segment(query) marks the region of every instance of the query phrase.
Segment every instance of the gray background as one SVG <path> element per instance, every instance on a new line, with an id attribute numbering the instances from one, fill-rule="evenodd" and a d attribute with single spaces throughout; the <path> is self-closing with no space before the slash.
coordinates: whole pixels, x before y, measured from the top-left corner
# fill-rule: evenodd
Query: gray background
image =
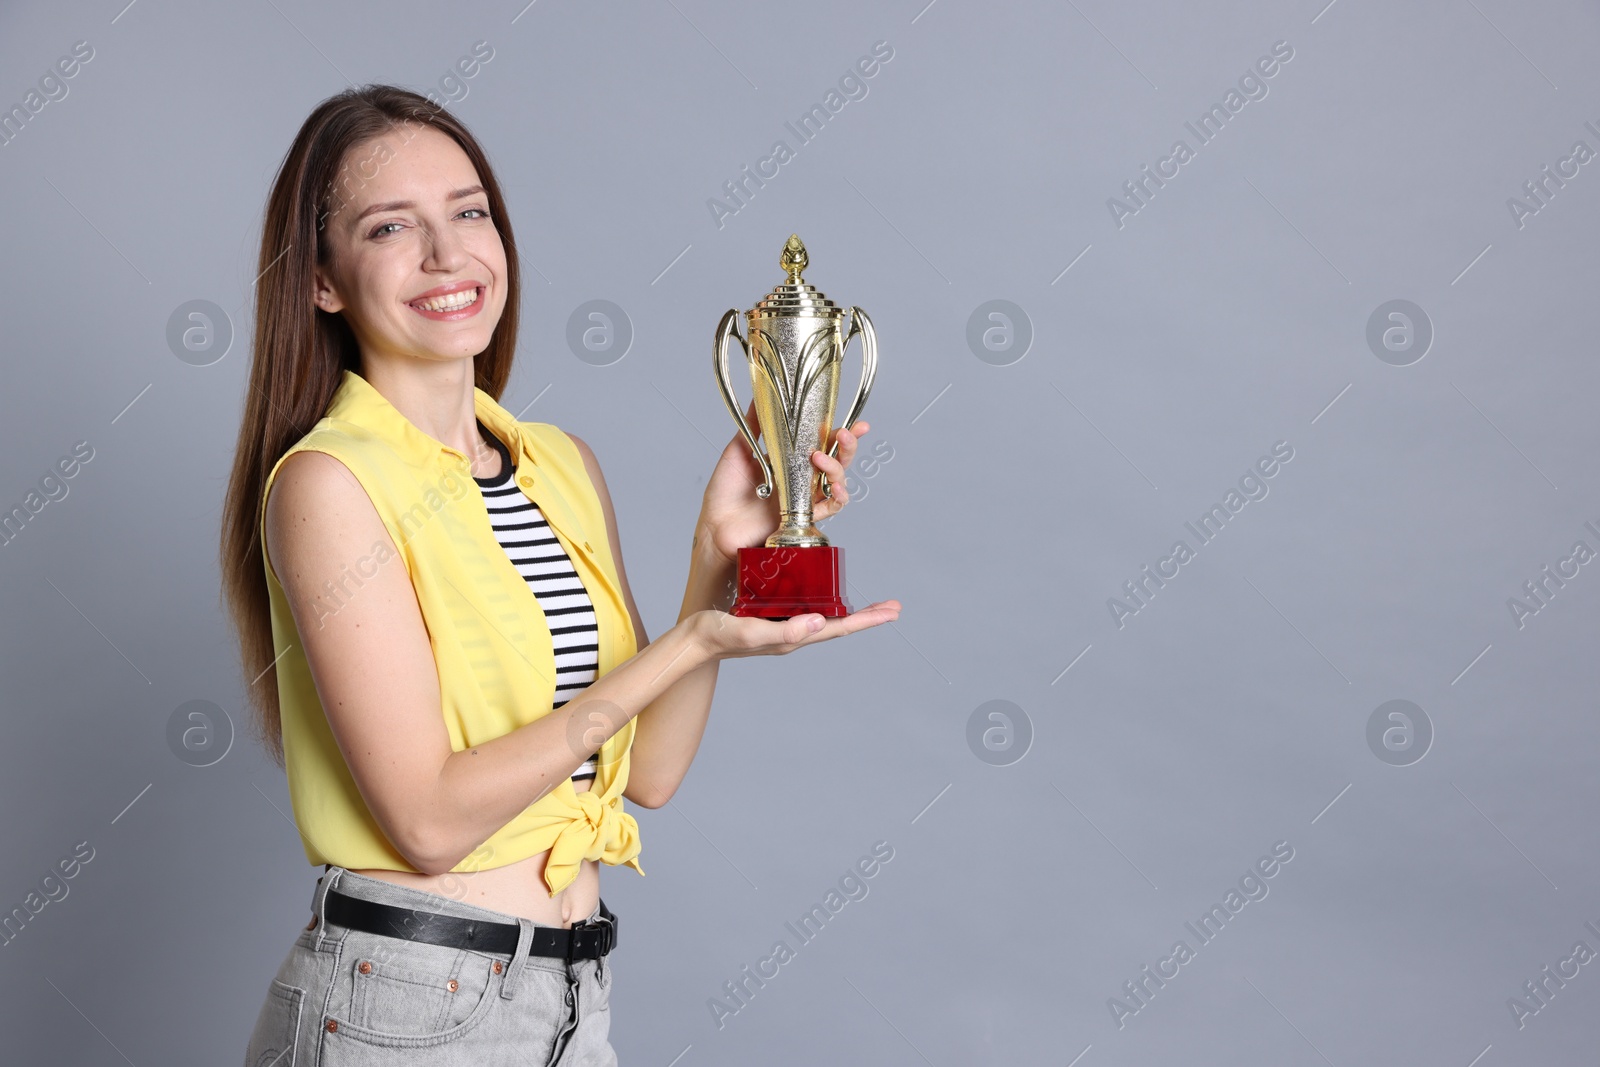
<path id="1" fill-rule="evenodd" d="M 275 167 L 307 112 L 350 80 L 431 88 L 480 39 L 495 52 L 454 108 L 484 141 L 508 194 L 527 266 L 523 346 L 505 406 L 584 435 L 606 465 L 633 585 L 653 636 L 675 620 L 701 485 L 733 430 L 707 366 L 716 319 L 774 285 L 782 239 L 798 231 L 813 255 L 808 281 L 874 317 L 882 364 L 865 416 L 887 461 L 852 472 L 855 501 L 828 531 L 847 551 L 852 600 L 902 599 L 899 623 L 788 657 L 726 663 L 701 756 L 673 802 L 640 818 L 647 878 L 608 868 L 603 894 L 623 918 L 612 1036 L 624 1064 L 1004 1063 L 1589 1064 L 1600 1029 L 1600 965 L 1588 965 L 1520 1028 L 1506 1001 L 1600 925 L 1594 689 L 1600 577 L 1590 563 L 1519 629 L 1506 602 L 1600 523 L 1593 353 L 1597 161 L 1518 227 L 1506 202 L 1581 139 L 1600 150 L 1600 15 L 1580 3 L 1031 3 L 507 3 L 334 8 L 293 0 L 230 5 L 116 1 L 66 8 L 8 5 L 0 15 L 0 102 L 9 107 L 78 39 L 96 55 L 0 154 L 6 387 L 0 395 L 0 503 L 12 507 L 81 439 L 96 455 L 0 554 L 5 627 L 0 910 L 9 910 L 79 840 L 97 855 L 1 954 L 0 1028 L 17 1063 L 236 1063 L 273 971 L 305 919 L 314 879 L 291 824 L 284 776 L 247 740 L 238 656 L 219 600 L 218 519 L 244 392 L 260 214 Z M 1280 39 L 1295 57 L 1121 229 L 1105 203 L 1215 102 Z M 880 839 L 895 857 L 720 1030 L 707 1004 Z M 1217 537 L 1120 629 L 1106 606 L 1280 440 L 1295 454 Z M 168 748 L 167 720 L 190 699 L 218 704 L 238 733 L 222 761 L 197 769 Z M 620 304 L 635 330 L 627 356 L 599 367 L 568 349 L 567 316 L 592 298 Z M 195 298 L 228 311 L 232 350 L 203 368 L 178 359 L 164 339 L 168 316 Z M 1367 320 L 1389 299 L 1415 301 L 1436 333 L 1425 357 L 1397 367 L 1368 348 Z M 1203 948 L 1186 928 L 1280 840 L 1295 857 Z M 784 131 L 881 39 L 895 54 L 809 145 Z M 1031 349 L 981 360 L 965 339 L 972 313 L 993 298 L 1014 301 L 1032 323 Z M 1385 763 L 1366 740 L 1374 709 L 1399 698 L 1420 706 L 1435 736 Z M 705 202 L 782 137 L 796 157 L 719 229 Z M 1183 937 L 1196 956 L 1120 1028 L 1107 1001 Z M 989 700 L 1014 701 L 1007 766 L 968 743 L 970 718 Z"/>

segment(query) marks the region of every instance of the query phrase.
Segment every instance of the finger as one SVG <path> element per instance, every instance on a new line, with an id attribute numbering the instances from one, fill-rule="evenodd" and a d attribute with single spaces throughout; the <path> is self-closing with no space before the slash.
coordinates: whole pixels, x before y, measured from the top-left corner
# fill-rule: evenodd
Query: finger
<path id="1" fill-rule="evenodd" d="M 838 457 L 832 456 L 821 450 L 813 450 L 812 457 L 814 464 L 828 474 L 831 480 L 839 481 L 844 479 L 848 464 Z"/>
<path id="2" fill-rule="evenodd" d="M 820 641 L 842 636 L 885 623 L 897 621 L 902 606 L 898 600 L 888 600 L 875 603 L 846 616 L 827 619 L 822 629 L 815 634 L 813 639 Z"/>
<path id="3" fill-rule="evenodd" d="M 851 462 L 858 448 L 858 437 L 849 430 L 841 427 L 836 434 L 838 459 L 846 466 Z"/>
<path id="4" fill-rule="evenodd" d="M 812 638 L 820 639 L 829 620 L 817 613 L 809 613 L 804 615 L 795 616 L 785 621 L 785 643 L 801 644 Z"/>
<path id="5" fill-rule="evenodd" d="M 783 619 L 768 619 L 758 616 L 734 616 L 723 612 L 723 617 L 718 620 L 720 629 L 724 627 L 735 627 L 735 640 L 742 654 L 768 649 L 774 646 L 801 643 L 804 639 L 813 635 L 807 628 L 805 620 L 818 617 L 814 613 Z"/>
<path id="6" fill-rule="evenodd" d="M 890 615 L 897 618 L 902 609 L 902 605 L 900 601 L 892 599 L 883 601 L 875 602 L 867 607 L 859 610 L 846 618 L 856 618 L 871 613 L 878 615 Z"/>
<path id="7" fill-rule="evenodd" d="M 828 495 L 824 495 L 820 486 L 812 503 L 820 518 L 827 518 L 835 514 L 847 503 L 849 498 L 845 465 L 820 450 L 813 451 L 813 463 L 827 474 L 829 480 Z"/>

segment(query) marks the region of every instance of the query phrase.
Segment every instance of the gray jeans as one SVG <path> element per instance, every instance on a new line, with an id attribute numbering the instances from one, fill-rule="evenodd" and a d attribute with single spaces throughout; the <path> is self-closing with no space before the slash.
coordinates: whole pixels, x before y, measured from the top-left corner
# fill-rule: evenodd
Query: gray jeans
<path id="1" fill-rule="evenodd" d="M 318 881 L 312 902 L 313 920 L 298 936 L 270 984 L 246 1051 L 245 1067 L 361 1067 L 379 1065 L 551 1067 L 615 1067 L 618 1058 L 609 1042 L 610 957 L 570 961 L 526 954 L 533 929 L 543 924 L 365 876 L 334 865 Z M 324 919 L 326 891 L 335 887 L 342 893 L 381 903 L 521 926 L 517 951 L 509 955 L 451 948 L 350 929 Z"/>

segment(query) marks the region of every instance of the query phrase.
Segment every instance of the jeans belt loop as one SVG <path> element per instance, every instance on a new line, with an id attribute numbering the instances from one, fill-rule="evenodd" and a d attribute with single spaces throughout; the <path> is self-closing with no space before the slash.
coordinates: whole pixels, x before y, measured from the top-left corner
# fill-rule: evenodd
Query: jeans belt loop
<path id="1" fill-rule="evenodd" d="M 320 876 L 314 894 L 312 909 L 317 920 L 313 948 L 321 951 L 326 934 L 327 923 L 325 918 L 326 898 L 328 893 L 335 885 L 345 868 L 332 866 Z"/>
<path id="2" fill-rule="evenodd" d="M 508 1000 L 513 998 L 522 969 L 528 964 L 534 929 L 533 921 L 525 917 L 517 917 L 519 930 L 516 944 L 512 952 L 512 956 L 502 981 L 501 996 Z"/>

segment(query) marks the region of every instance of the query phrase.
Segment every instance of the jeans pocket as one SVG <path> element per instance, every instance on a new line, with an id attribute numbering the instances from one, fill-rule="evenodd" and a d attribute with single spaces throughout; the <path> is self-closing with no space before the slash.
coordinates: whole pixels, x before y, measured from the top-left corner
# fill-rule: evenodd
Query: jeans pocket
<path id="1" fill-rule="evenodd" d="M 345 936 L 333 1003 L 335 1009 L 324 1022 L 324 1029 L 359 1043 L 391 1048 L 430 1047 L 447 1043 L 468 1034 L 490 1010 L 498 998 L 492 958 L 481 953 L 352 931 Z"/>
<path id="2" fill-rule="evenodd" d="M 245 1062 L 248 1067 L 295 1067 L 295 1048 L 299 1033 L 306 991 L 276 979 L 271 981 L 266 999 L 260 1011 L 247 1048 Z"/>

